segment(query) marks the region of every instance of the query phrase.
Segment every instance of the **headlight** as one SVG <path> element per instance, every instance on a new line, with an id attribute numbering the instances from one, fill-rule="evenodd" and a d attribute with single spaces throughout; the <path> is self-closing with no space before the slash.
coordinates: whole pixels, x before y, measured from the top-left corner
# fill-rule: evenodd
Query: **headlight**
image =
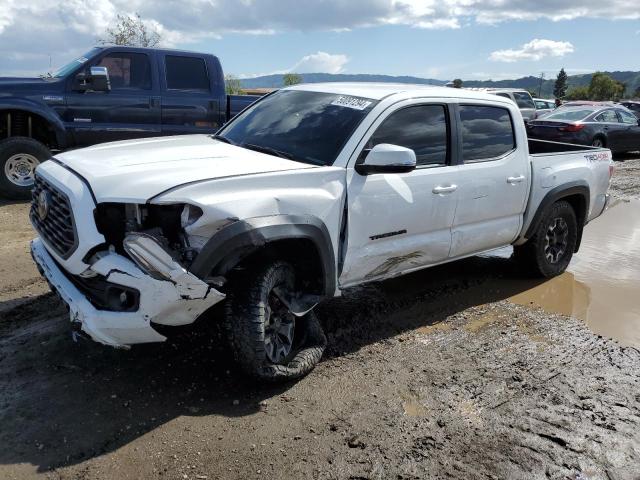
<path id="1" fill-rule="evenodd" d="M 203 212 L 200 208 L 189 204 L 185 204 L 181 213 L 181 227 L 184 229 L 189 226 L 193 224 L 202 216 Z"/>
<path id="2" fill-rule="evenodd" d="M 171 280 L 176 276 L 184 274 L 185 272 L 184 268 L 177 262 L 170 255 L 155 238 L 150 235 L 142 233 L 128 233 L 124 240 L 123 245 L 125 250 L 133 261 L 144 271 L 156 279 Z"/>

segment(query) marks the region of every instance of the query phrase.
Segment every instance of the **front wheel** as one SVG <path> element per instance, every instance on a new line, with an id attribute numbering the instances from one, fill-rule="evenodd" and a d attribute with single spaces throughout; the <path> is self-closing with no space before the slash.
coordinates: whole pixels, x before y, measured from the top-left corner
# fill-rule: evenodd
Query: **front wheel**
<path id="1" fill-rule="evenodd" d="M 571 205 L 565 201 L 560 201 L 547 208 L 533 236 L 523 245 L 514 247 L 514 256 L 526 265 L 531 272 L 538 276 L 550 278 L 563 273 L 569 265 L 575 249 L 578 232 L 576 215 Z"/>
<path id="2" fill-rule="evenodd" d="M 326 338 L 314 313 L 310 312 L 303 316 L 297 316 L 292 313 L 284 300 L 296 295 L 295 273 L 292 266 L 286 262 L 276 261 L 244 273 L 242 278 L 237 278 L 226 301 L 226 314 L 225 323 L 230 345 L 237 363 L 246 374 L 263 381 L 285 381 L 297 379 L 309 373 L 320 360 L 326 345 Z"/>
<path id="3" fill-rule="evenodd" d="M 34 182 L 36 167 L 42 162 L 50 158 L 51 154 L 46 146 L 34 139 L 26 137 L 11 137 L 0 142 L 0 196 L 11 199 L 29 199 Z"/>

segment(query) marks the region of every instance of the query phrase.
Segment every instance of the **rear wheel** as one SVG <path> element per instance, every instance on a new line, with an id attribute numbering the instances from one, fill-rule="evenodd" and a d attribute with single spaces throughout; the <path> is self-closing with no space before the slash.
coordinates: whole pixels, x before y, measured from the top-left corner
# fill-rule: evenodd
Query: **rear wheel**
<path id="1" fill-rule="evenodd" d="M 309 373 L 320 360 L 326 345 L 326 338 L 314 313 L 310 312 L 303 316 L 297 316 L 292 313 L 284 300 L 294 295 L 296 287 L 294 268 L 286 262 L 275 261 L 249 271 L 236 280 L 226 301 L 226 314 L 225 323 L 230 345 L 237 363 L 246 374 L 264 381 L 284 381 L 297 379 Z"/>
<path id="2" fill-rule="evenodd" d="M 526 265 L 531 272 L 537 276 L 548 277 L 556 276 L 564 272 L 569 265 L 575 249 L 578 232 L 576 215 L 570 204 L 565 201 L 559 201 L 548 208 L 535 231 L 534 235 L 523 245 L 514 247 L 514 256 Z"/>
<path id="3" fill-rule="evenodd" d="M 50 158 L 51 154 L 47 147 L 34 139 L 26 137 L 11 137 L 0 142 L 0 196 L 11 199 L 29 199 L 34 182 L 36 167 L 42 162 Z"/>
<path id="4" fill-rule="evenodd" d="M 596 136 L 592 141 L 591 146 L 599 148 L 601 148 L 605 147 L 606 143 L 604 138 L 601 136 Z"/>

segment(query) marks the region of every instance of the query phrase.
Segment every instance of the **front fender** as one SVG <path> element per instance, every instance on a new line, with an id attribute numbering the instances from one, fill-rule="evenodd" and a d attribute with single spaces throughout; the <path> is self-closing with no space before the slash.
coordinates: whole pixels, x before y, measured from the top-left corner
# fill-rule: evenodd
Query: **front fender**
<path id="1" fill-rule="evenodd" d="M 23 98 L 0 98 L 0 111 L 5 110 L 19 110 L 40 116 L 50 124 L 54 130 L 58 147 L 62 149 L 67 147 L 67 133 L 63 121 L 53 109 L 46 104 L 32 100 Z"/>
<path id="2" fill-rule="evenodd" d="M 335 257 L 329 232 L 324 223 L 319 219 L 311 215 L 272 215 L 274 216 L 257 217 L 235 222 L 225 227 L 215 234 L 204 246 L 189 269 L 192 273 L 201 278 L 205 278 L 210 275 L 224 275 L 249 255 L 269 243 L 280 240 L 303 239 L 312 241 L 319 253 L 324 275 L 323 283 L 325 294 L 330 296 L 334 295 L 336 288 L 336 268 Z"/>

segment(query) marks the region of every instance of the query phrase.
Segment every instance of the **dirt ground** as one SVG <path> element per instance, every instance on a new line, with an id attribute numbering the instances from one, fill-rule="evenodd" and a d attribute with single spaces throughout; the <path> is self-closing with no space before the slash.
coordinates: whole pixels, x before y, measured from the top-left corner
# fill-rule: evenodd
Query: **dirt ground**
<path id="1" fill-rule="evenodd" d="M 507 300 L 542 282 L 524 279 L 509 258 L 478 257 L 381 283 L 353 289 L 317 308 L 328 335 L 329 345 L 325 358 L 312 374 L 295 384 L 266 388 L 241 379 L 225 358 L 216 322 L 219 311 L 163 344 L 139 346 L 127 351 L 109 349 L 87 341 L 73 343 L 66 313 L 38 276 L 28 253 L 28 240 L 34 235 L 27 221 L 25 204 L 2 204 L 0 212 L 0 479 L 46 478 L 59 479 L 143 478 L 194 479 L 312 478 L 317 479 L 592 479 L 623 480 L 640 478 L 640 349 L 592 333 L 582 321 Z M 611 193 L 622 199 L 640 198 L 640 159 L 629 156 L 618 162 Z"/>

